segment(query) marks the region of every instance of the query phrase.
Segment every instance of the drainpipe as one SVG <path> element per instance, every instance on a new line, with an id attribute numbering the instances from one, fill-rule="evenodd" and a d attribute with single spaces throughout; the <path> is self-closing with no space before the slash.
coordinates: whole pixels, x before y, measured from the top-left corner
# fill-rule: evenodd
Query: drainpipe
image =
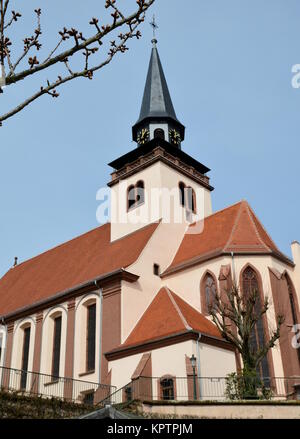
<path id="1" fill-rule="evenodd" d="M 7 326 L 3 317 L 2 316 L 0 324 L 4 328 L 5 332 L 4 340 L 3 338 L 2 341 L 2 349 L 1 358 L 1 362 L 3 366 L 5 365 L 6 353 L 7 334 Z M 2 373 L 1 376 L 1 386 L 2 388 L 3 375 Z"/>
<path id="2" fill-rule="evenodd" d="M 202 399 L 202 386 L 201 381 L 200 360 L 200 342 L 199 344 L 201 337 L 201 333 L 198 334 L 197 345 L 197 373 L 198 377 L 199 395 L 199 399 Z"/>
<path id="3" fill-rule="evenodd" d="M 95 285 L 98 290 L 99 290 L 100 306 L 100 320 L 99 339 L 99 375 L 98 382 L 101 383 L 101 376 L 102 358 L 102 322 L 103 304 L 103 297 L 102 288 L 101 288 L 97 285 L 97 281 L 95 281 Z"/>
<path id="4" fill-rule="evenodd" d="M 232 266 L 233 280 L 235 286 L 236 283 L 236 278 L 235 265 L 234 258 L 234 254 L 235 253 L 231 252 L 232 262 Z"/>

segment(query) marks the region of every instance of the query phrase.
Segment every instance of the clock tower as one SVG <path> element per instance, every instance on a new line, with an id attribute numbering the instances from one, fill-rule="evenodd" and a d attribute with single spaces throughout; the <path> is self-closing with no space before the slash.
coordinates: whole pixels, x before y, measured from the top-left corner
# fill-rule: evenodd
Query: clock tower
<path id="1" fill-rule="evenodd" d="M 172 227 L 176 231 L 176 236 L 180 237 L 189 224 L 196 222 L 212 213 L 211 200 L 211 193 L 212 189 L 207 174 L 210 169 L 183 151 L 181 146 L 185 136 L 185 126 L 177 119 L 157 48 L 157 41 L 154 37 L 152 41 L 152 50 L 139 118 L 132 129 L 133 139 L 137 143 L 137 147 L 108 164 L 113 168 L 111 180 L 108 184 L 111 190 L 111 240 L 115 241 L 151 223 L 159 221 L 166 226 L 169 234 Z"/>
<path id="2" fill-rule="evenodd" d="M 153 38 L 152 42 L 153 46 L 141 108 L 139 118 L 132 130 L 133 134 L 133 140 L 141 146 L 156 137 L 164 139 L 178 148 L 181 149 L 181 143 L 184 139 L 185 133 L 185 127 L 181 124 L 177 118 L 171 98 L 166 80 L 158 52 L 157 47 L 157 40 Z"/>

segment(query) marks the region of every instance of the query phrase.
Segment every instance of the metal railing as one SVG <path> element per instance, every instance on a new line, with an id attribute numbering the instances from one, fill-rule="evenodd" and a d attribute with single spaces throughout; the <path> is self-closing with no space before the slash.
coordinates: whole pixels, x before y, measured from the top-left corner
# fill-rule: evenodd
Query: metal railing
<path id="1" fill-rule="evenodd" d="M 109 399 L 109 395 L 115 393 L 116 387 L 108 385 L 92 382 L 63 377 L 57 377 L 50 375 L 10 368 L 0 367 L 0 389 L 8 391 L 21 392 L 27 395 L 33 395 L 51 398 L 57 398 L 72 402 L 92 404 L 96 404 L 100 401 Z"/>
<path id="2" fill-rule="evenodd" d="M 132 381 L 103 400 L 101 403 L 122 404 L 134 400 L 143 400 L 158 401 L 162 400 L 171 401 L 187 401 L 200 400 L 217 401 L 252 400 L 256 399 L 267 400 L 279 400 L 300 399 L 300 377 L 282 378 L 246 378 L 239 377 L 236 381 L 232 381 L 227 377 L 190 377 L 170 377 L 166 378 L 152 377 L 140 377 Z"/>

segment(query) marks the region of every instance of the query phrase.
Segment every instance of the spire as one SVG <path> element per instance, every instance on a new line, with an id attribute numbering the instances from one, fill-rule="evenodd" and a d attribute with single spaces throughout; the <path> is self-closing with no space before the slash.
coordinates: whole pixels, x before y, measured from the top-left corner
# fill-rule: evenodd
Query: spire
<path id="1" fill-rule="evenodd" d="M 157 40 L 154 34 L 152 51 L 148 71 L 144 92 L 142 104 L 138 121 L 136 123 L 133 127 L 133 137 L 136 142 L 139 130 L 143 128 L 149 129 L 149 124 L 153 123 L 158 124 L 168 124 L 170 129 L 176 129 L 179 133 L 182 141 L 184 138 L 184 127 L 178 120 L 174 108 L 162 66 L 157 48 Z"/>
<path id="2" fill-rule="evenodd" d="M 156 45 L 157 40 L 154 38 L 151 57 L 148 72 L 142 104 L 139 119 L 140 121 L 148 117 L 170 117 L 177 120 L 176 114 L 173 105 L 166 80 Z"/>

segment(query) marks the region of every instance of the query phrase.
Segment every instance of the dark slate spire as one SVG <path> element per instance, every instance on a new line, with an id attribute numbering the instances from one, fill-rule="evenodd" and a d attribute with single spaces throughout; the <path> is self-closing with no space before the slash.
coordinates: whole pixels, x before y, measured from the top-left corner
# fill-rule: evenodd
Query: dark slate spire
<path id="1" fill-rule="evenodd" d="M 133 127 L 133 137 L 136 142 L 139 130 L 144 128 L 148 128 L 150 123 L 157 124 L 168 124 L 170 129 L 176 129 L 179 133 L 182 141 L 184 138 L 184 127 L 178 120 L 174 108 L 163 69 L 156 45 L 158 40 L 154 39 L 152 41 L 153 45 L 149 67 L 146 82 L 141 109 L 139 119 Z"/>
<path id="2" fill-rule="evenodd" d="M 151 56 L 142 104 L 139 119 L 140 121 L 148 117 L 169 117 L 177 119 L 167 84 L 165 77 L 156 45 L 154 45 Z"/>

